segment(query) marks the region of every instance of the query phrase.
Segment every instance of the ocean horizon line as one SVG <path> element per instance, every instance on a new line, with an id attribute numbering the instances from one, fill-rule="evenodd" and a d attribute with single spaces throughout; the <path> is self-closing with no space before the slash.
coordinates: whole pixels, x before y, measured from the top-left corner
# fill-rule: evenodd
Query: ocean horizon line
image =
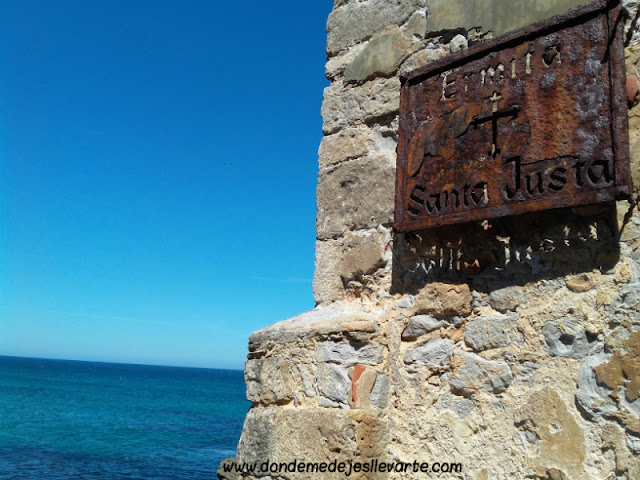
<path id="1" fill-rule="evenodd" d="M 180 365 L 170 365 L 151 363 L 135 363 L 124 361 L 114 361 L 94 360 L 80 359 L 62 358 L 40 357 L 35 357 L 20 355 L 14 355 L 0 354 L 0 359 L 4 358 L 9 359 L 36 360 L 66 362 L 87 363 L 111 365 L 117 365 L 137 367 L 149 367 L 168 368 L 187 369 L 210 370 L 214 370 L 236 372 L 243 372 L 243 369 L 237 368 L 235 369 L 229 368 L 194 366 Z"/>

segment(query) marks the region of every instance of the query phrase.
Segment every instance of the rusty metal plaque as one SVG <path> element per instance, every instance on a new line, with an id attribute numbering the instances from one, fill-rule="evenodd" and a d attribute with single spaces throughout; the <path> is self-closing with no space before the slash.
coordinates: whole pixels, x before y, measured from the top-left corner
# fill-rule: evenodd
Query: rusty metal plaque
<path id="1" fill-rule="evenodd" d="M 480 220 L 542 210 L 607 201 L 627 197 L 631 191 L 629 168 L 627 107 L 625 88 L 623 29 L 624 20 L 619 1 L 601 0 L 479 44 L 414 71 L 402 78 L 394 230 L 401 232 L 475 220 Z"/>

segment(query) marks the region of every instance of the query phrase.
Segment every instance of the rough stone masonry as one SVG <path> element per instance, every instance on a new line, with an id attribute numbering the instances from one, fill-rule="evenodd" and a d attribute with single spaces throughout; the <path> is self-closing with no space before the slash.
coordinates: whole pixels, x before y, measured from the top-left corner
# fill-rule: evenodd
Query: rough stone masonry
<path id="1" fill-rule="evenodd" d="M 633 200 L 554 210 L 404 234 L 392 234 L 400 80 L 399 75 L 490 38 L 588 2 L 579 0 L 336 0 L 327 23 L 327 86 L 322 107 L 324 137 L 320 145 L 317 196 L 317 233 L 314 288 L 316 309 L 251 334 L 245 373 L 247 396 L 253 403 L 245 422 L 235 462 L 366 462 L 371 460 L 462 464 L 462 472 L 442 474 L 438 477 L 483 480 L 640 479 L 640 212 L 635 202 L 640 192 L 640 110 L 638 92 L 640 65 L 637 2 L 623 2 L 626 11 L 626 56 Z M 340 473 L 225 473 L 220 469 L 219 478 L 347 479 Z M 437 474 L 353 472 L 349 478 L 429 478 Z"/>

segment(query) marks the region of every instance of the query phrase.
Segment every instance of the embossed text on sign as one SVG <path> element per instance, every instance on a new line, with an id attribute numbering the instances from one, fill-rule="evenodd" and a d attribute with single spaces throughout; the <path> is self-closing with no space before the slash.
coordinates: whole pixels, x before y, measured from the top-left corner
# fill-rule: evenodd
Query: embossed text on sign
<path id="1" fill-rule="evenodd" d="M 478 45 L 413 72 L 402 79 L 396 194 L 395 230 L 404 231 L 554 208 L 614 200 L 630 193 L 626 100 L 624 87 L 623 24 L 619 2 L 601 0 Z"/>

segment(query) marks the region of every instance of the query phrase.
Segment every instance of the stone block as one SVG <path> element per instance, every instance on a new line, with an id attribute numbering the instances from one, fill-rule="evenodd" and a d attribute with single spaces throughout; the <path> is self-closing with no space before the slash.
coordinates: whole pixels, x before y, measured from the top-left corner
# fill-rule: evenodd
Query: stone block
<path id="1" fill-rule="evenodd" d="M 376 380 L 370 395 L 370 405 L 379 408 L 386 408 L 388 403 L 389 389 L 388 375 L 383 373 L 379 373 L 376 378 Z"/>
<path id="2" fill-rule="evenodd" d="M 446 31 L 468 30 L 479 27 L 483 32 L 491 32 L 496 35 L 520 28 L 537 21 L 542 20 L 583 4 L 589 3 L 591 0 L 547 0 L 543 2 L 539 0 L 433 0 L 429 2 L 426 28 L 428 35 L 434 36 Z"/>
<path id="3" fill-rule="evenodd" d="M 296 459 L 311 462 L 351 461 L 356 453 L 356 420 L 350 417 L 346 411 L 337 409 L 299 409 L 274 407 L 276 408 L 253 408 L 248 412 L 238 446 L 237 462 L 256 463 L 258 469 L 263 462 L 277 463 L 284 462 L 288 464 Z M 291 478 L 306 480 L 334 479 L 337 474 L 316 472 L 302 473 L 295 472 Z M 251 478 L 264 477 L 264 473 Z"/>
<path id="4" fill-rule="evenodd" d="M 266 403 L 274 403 L 282 401 L 287 401 L 293 399 L 293 392 L 295 388 L 293 377 L 291 364 L 286 360 L 276 357 L 270 357 L 262 359 L 254 359 L 246 361 L 244 373 L 247 390 L 247 397 L 251 402 Z"/>
<path id="5" fill-rule="evenodd" d="M 307 397 L 311 398 L 316 396 L 315 383 L 315 370 L 313 366 L 308 364 L 300 364 L 297 366 L 300 374 L 302 386 L 303 391 Z"/>
<path id="6" fill-rule="evenodd" d="M 569 411 L 566 404 L 555 390 L 545 389 L 533 393 L 515 413 L 514 422 L 525 433 L 529 433 L 536 444 L 528 456 L 531 463 L 535 470 L 538 478 L 584 478 L 584 462 L 586 457 L 585 434 Z"/>
<path id="7" fill-rule="evenodd" d="M 315 301 L 318 305 L 344 299 L 346 294 L 345 288 L 341 278 L 342 264 L 342 254 L 344 250 L 344 237 L 336 239 L 331 239 L 322 241 L 318 240 L 315 244 L 315 265 L 313 281 L 313 294 Z"/>
<path id="8" fill-rule="evenodd" d="M 327 135 L 334 133 L 341 129 L 348 127 L 354 127 L 359 124 L 371 122 L 377 119 L 397 114 L 399 110 L 400 81 L 397 77 L 385 79 L 375 79 L 358 86 L 350 85 L 341 82 L 337 82 L 325 88 L 321 112 L 323 120 L 323 132 Z"/>
<path id="9" fill-rule="evenodd" d="M 351 280 L 357 280 L 363 288 L 375 289 L 379 286 L 374 279 L 368 278 L 380 269 L 384 269 L 390 259 L 391 251 L 386 247 L 391 238 L 389 230 L 379 227 L 379 229 L 354 232 L 348 232 L 343 238 L 316 241 L 316 269 L 314 273 L 314 298 L 318 304 L 344 299 L 347 294 L 346 288 Z"/>
<path id="10" fill-rule="evenodd" d="M 471 314 L 472 294 L 467 284 L 459 284 L 457 285 L 434 282 L 424 287 L 416 296 L 415 307 L 416 314 L 429 314 L 438 317 L 467 316 Z"/>
<path id="11" fill-rule="evenodd" d="M 518 315 L 512 313 L 511 315 L 501 316 L 478 317 L 468 324 L 465 330 L 465 343 L 477 352 L 489 349 L 505 347 L 515 344 L 524 344 L 524 337 L 518 328 Z"/>
<path id="12" fill-rule="evenodd" d="M 354 305 L 333 305 L 314 309 L 289 319 L 278 322 L 251 334 L 249 341 L 249 352 L 265 352 L 276 347 L 282 347 L 289 344 L 320 336 L 351 334 L 358 334 L 364 336 L 375 333 L 377 329 L 376 321 L 377 317 L 370 313 L 365 312 Z"/>
<path id="13" fill-rule="evenodd" d="M 513 380 L 513 376 L 510 368 L 508 364 L 504 362 L 486 360 L 478 355 L 460 350 L 457 350 L 454 355 L 454 365 L 457 367 L 451 377 L 450 383 L 454 391 L 461 393 L 465 395 L 472 394 L 481 389 L 494 393 L 499 393 L 505 391 L 511 384 Z"/>
<path id="14" fill-rule="evenodd" d="M 419 367 L 423 366 L 438 367 L 448 366 L 450 363 L 450 359 L 453 352 L 453 342 L 448 339 L 436 338 L 430 340 L 424 344 L 408 350 L 404 359 L 404 363 L 413 367 Z"/>
<path id="15" fill-rule="evenodd" d="M 548 346 L 547 352 L 553 356 L 566 357 L 579 359 L 587 356 L 594 346 L 594 339 L 589 339 L 583 326 L 574 320 L 568 317 L 563 318 L 545 323 L 542 329 L 542 334 Z"/>
<path id="16" fill-rule="evenodd" d="M 346 128 L 334 134 L 322 138 L 318 152 L 320 169 L 335 165 L 347 160 L 363 157 L 369 152 L 370 135 L 371 131 L 368 127 L 360 127 L 358 128 Z"/>
<path id="17" fill-rule="evenodd" d="M 342 366 L 326 363 L 320 363 L 317 367 L 317 376 L 318 394 L 345 408 L 349 405 L 352 383 L 348 375 L 348 369 Z"/>
<path id="18" fill-rule="evenodd" d="M 499 288 L 492 291 L 489 295 L 489 303 L 494 309 L 504 313 L 511 311 L 515 311 L 524 299 L 525 295 L 522 287 L 516 286 L 506 286 L 508 287 Z"/>
<path id="19" fill-rule="evenodd" d="M 423 335 L 439 329 L 448 324 L 444 320 L 436 318 L 430 315 L 419 315 L 411 318 L 408 325 L 402 333 L 402 340 L 408 340 L 415 339 Z"/>
<path id="20" fill-rule="evenodd" d="M 351 230 L 374 228 L 379 225 L 392 224 L 393 218 L 395 187 L 395 164 L 384 157 L 368 157 L 363 159 L 350 161 L 329 172 L 321 172 L 318 179 L 317 196 L 317 234 L 319 239 L 325 239 L 344 234 Z"/>
<path id="21" fill-rule="evenodd" d="M 315 355 L 316 362 L 331 362 L 343 365 L 354 365 L 358 364 L 373 365 L 381 363 L 384 358 L 382 345 L 375 342 L 360 344 L 353 341 L 344 341 L 338 342 L 328 341 L 317 344 Z"/>
<path id="22" fill-rule="evenodd" d="M 359 82 L 378 76 L 389 76 L 394 74 L 403 60 L 421 45 L 420 41 L 425 34 L 426 16 L 423 10 L 415 13 L 403 27 L 392 26 L 373 36 L 371 40 L 367 42 L 364 48 L 357 56 L 352 63 L 347 66 L 344 71 L 344 80 L 348 82 L 354 81 Z"/>
<path id="23" fill-rule="evenodd" d="M 392 25 L 401 25 L 416 11 L 426 6 L 427 0 L 373 0 L 366 2 L 351 2 L 332 11 L 327 22 L 327 53 L 330 58 L 341 51 L 366 39 Z"/>
<path id="24" fill-rule="evenodd" d="M 377 270 L 384 267 L 386 263 L 384 245 L 389 239 L 388 232 L 373 231 L 369 232 L 349 233 L 345 236 L 344 247 L 341 264 L 340 275 L 344 283 L 352 278 L 373 273 Z"/>

